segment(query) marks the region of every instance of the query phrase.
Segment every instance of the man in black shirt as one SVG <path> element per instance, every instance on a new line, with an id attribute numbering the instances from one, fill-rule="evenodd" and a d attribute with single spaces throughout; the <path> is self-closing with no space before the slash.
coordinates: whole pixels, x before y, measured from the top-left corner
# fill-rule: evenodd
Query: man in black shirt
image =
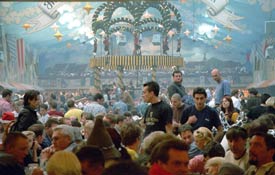
<path id="1" fill-rule="evenodd" d="M 151 132 L 158 131 L 163 131 L 169 133 L 173 132 L 172 131 L 172 118 L 173 114 L 172 109 L 166 102 L 160 100 L 158 96 L 160 88 L 157 82 L 151 81 L 152 82 L 148 82 L 143 85 L 143 91 L 142 96 L 145 102 L 150 104 L 145 113 L 144 120 L 146 127 L 144 135 L 145 136 L 149 135 Z"/>

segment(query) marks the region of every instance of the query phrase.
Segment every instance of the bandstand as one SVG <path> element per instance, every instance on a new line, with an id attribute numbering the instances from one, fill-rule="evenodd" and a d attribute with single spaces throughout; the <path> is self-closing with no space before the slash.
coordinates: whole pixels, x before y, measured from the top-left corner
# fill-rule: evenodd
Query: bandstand
<path id="1" fill-rule="evenodd" d="M 90 61 L 90 66 L 94 71 L 94 85 L 97 89 L 101 89 L 101 70 L 116 70 L 118 79 L 117 83 L 119 87 L 124 87 L 123 78 L 124 70 L 151 70 L 152 80 L 156 82 L 156 77 L 157 69 L 162 69 L 166 70 L 177 69 L 184 66 L 184 59 L 179 55 L 181 54 L 174 55 L 173 50 L 173 45 L 172 46 L 172 54 L 166 53 L 169 49 L 168 40 L 172 40 L 172 45 L 174 38 L 177 38 L 176 52 L 180 52 L 181 44 L 181 40 L 180 35 L 182 28 L 181 16 L 179 12 L 171 3 L 164 1 L 157 2 L 143 1 L 118 1 L 114 2 L 106 2 L 99 6 L 95 11 L 92 18 L 92 29 L 95 35 L 94 42 L 93 56 Z M 133 50 L 132 55 L 121 55 L 112 53 L 110 47 L 110 37 L 115 35 L 117 40 L 117 45 L 125 45 L 125 31 L 133 35 Z M 153 31 L 153 39 L 152 44 L 161 47 L 160 52 L 152 55 L 142 55 L 142 49 L 145 46 L 141 43 L 142 33 L 149 31 Z M 114 12 L 120 8 L 123 8 L 128 11 L 130 15 L 120 17 L 114 16 Z M 97 46 L 100 38 L 104 47 L 104 55 L 97 56 Z M 148 13 L 148 9 L 153 9 L 158 12 L 158 16 L 154 16 Z"/>

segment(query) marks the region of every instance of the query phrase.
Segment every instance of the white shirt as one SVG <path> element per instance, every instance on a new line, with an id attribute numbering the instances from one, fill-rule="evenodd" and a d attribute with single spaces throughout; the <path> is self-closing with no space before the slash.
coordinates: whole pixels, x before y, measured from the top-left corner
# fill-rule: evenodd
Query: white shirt
<path id="1" fill-rule="evenodd" d="M 240 99 L 234 96 L 232 96 L 231 99 L 232 99 L 234 108 L 239 109 L 237 110 L 241 110 L 241 104 Z"/>

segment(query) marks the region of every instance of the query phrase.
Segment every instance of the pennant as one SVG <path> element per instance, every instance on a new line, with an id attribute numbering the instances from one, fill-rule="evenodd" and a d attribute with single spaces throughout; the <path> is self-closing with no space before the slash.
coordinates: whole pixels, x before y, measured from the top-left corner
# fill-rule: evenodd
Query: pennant
<path id="1" fill-rule="evenodd" d="M 24 41 L 21 37 L 21 39 L 18 39 L 16 43 L 17 45 L 16 44 L 17 48 L 17 52 L 18 68 L 20 73 L 22 74 L 24 72 L 25 66 L 25 48 Z"/>
<path id="2" fill-rule="evenodd" d="M 233 23 L 234 21 L 239 20 L 244 18 L 239 16 L 238 16 L 228 10 L 225 9 L 226 5 L 228 4 L 229 0 L 202 0 L 202 2 L 203 2 L 208 6 L 207 13 L 211 18 L 227 27 L 231 29 L 235 29 L 241 31 L 241 28 L 240 28 Z"/>
<path id="3" fill-rule="evenodd" d="M 41 30 L 51 25 L 57 21 L 59 19 L 60 15 L 58 11 L 56 10 L 64 4 L 64 3 L 65 2 L 44 1 L 46 2 L 39 2 L 38 6 L 42 13 L 36 17 L 26 22 L 28 24 L 30 24 L 31 28 L 28 29 L 27 32 L 30 33 L 36 32 Z"/>

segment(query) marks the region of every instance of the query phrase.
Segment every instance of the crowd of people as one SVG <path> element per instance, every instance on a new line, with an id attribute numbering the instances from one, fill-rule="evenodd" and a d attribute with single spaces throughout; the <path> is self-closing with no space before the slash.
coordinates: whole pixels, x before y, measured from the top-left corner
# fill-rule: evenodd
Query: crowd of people
<path id="1" fill-rule="evenodd" d="M 111 102 L 105 103 L 111 97 L 102 92 L 93 94 L 84 92 L 79 98 L 79 94 L 40 92 L 36 90 L 28 90 L 21 96 L 15 99 L 13 91 L 6 89 L 1 90 L 0 105 L 0 134 L 0 174 L 19 175 L 41 175 L 45 174 L 52 175 L 157 175 L 187 175 L 191 174 L 228 175 L 275 175 L 275 98 L 267 94 L 259 94 L 255 88 L 249 89 L 249 97 L 241 96 L 239 90 L 231 89 L 229 81 L 223 79 L 221 72 L 217 69 L 213 69 L 210 76 L 218 83 L 209 101 L 209 91 L 201 87 L 197 87 L 187 93 L 182 85 L 183 75 L 181 71 L 175 70 L 172 75 L 173 83 L 166 87 L 161 87 L 158 82 L 150 81 L 143 84 L 142 89 L 142 101 L 137 105 L 126 88 L 122 87 L 117 91 L 109 93 L 113 95 Z M 161 88 L 166 88 L 168 93 L 161 93 Z"/>

